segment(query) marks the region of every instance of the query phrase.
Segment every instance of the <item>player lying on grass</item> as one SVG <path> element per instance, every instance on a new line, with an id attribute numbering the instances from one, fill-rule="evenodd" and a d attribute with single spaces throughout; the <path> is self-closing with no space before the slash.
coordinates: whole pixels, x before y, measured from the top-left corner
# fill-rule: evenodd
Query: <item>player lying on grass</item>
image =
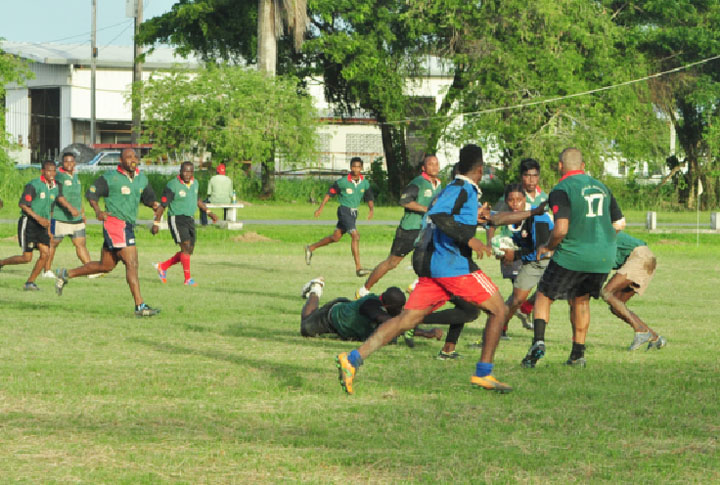
<path id="1" fill-rule="evenodd" d="M 665 338 L 659 335 L 625 305 L 636 294 L 642 296 L 654 275 L 656 267 L 656 258 L 645 242 L 632 237 L 622 231 L 617 234 L 617 248 L 615 264 L 616 273 L 603 288 L 601 295 L 608 304 L 612 313 L 632 327 L 635 333 L 629 350 L 633 351 L 647 344 L 646 350 L 663 348 L 667 343 Z"/>
<path id="2" fill-rule="evenodd" d="M 319 302 L 325 283 L 321 276 L 308 282 L 302 289 L 302 295 L 307 301 L 303 307 L 301 315 L 301 335 L 307 337 L 316 337 L 322 334 L 338 334 L 342 340 L 365 340 L 374 332 L 376 327 L 400 313 L 405 302 L 405 295 L 398 287 L 391 287 L 379 296 L 371 293 L 357 300 L 351 300 L 341 297 L 333 300 L 320 307 Z M 439 340 L 443 334 L 442 330 L 434 328 L 426 331 L 418 329 L 416 335 L 427 338 L 433 338 Z"/>

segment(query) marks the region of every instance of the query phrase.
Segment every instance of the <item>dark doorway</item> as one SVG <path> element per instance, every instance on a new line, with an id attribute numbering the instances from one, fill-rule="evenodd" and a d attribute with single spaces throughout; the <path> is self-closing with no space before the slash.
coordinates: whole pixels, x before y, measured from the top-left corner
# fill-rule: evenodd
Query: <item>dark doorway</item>
<path id="1" fill-rule="evenodd" d="M 30 105 L 31 109 L 30 130 L 30 147 L 32 151 L 31 161 L 37 163 L 47 159 L 54 159 L 60 149 L 60 88 L 39 88 L 30 90 Z"/>

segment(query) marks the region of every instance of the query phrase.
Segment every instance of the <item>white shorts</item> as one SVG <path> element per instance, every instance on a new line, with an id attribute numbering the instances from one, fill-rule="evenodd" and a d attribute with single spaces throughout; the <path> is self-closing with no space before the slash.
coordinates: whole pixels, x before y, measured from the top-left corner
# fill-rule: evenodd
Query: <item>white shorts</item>
<path id="1" fill-rule="evenodd" d="M 53 219 L 51 222 L 51 233 L 55 239 L 60 239 L 66 236 L 70 236 L 71 240 L 78 237 L 83 238 L 86 236 L 86 227 L 84 222 L 76 223 L 69 223 Z"/>

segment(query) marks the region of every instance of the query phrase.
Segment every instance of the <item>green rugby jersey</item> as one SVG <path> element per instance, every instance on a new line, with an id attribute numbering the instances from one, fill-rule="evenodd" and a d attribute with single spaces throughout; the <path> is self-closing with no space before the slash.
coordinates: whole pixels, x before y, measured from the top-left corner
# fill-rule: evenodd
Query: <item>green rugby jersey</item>
<path id="1" fill-rule="evenodd" d="M 35 214 L 46 219 L 50 219 L 52 205 L 54 204 L 56 199 L 61 193 L 58 184 L 54 181 L 49 184 L 42 175 L 41 177 L 32 180 L 26 184 L 19 204 L 29 206 Z M 21 210 L 21 216 L 26 214 Z"/>
<path id="2" fill-rule="evenodd" d="M 65 207 L 55 204 L 53 212 L 53 218 L 59 221 L 74 223 L 82 221 L 82 189 L 78 178 L 77 173 L 72 173 L 66 172 L 61 166 L 57 171 L 55 180 L 62 189 L 62 195 L 72 207 L 78 210 L 78 216 L 74 218 L 71 214 Z"/>
<path id="3" fill-rule="evenodd" d="M 613 269 L 619 269 L 626 261 L 629 256 L 636 247 L 645 246 L 647 245 L 647 243 L 631 236 L 622 231 L 617 233 L 617 248 L 615 262 Z"/>
<path id="4" fill-rule="evenodd" d="M 198 188 L 199 184 L 196 179 L 192 179 L 189 184 L 185 184 L 179 175 L 168 182 L 163 192 L 161 199 L 161 204 L 165 207 L 169 207 L 168 212 L 169 216 L 183 215 L 193 217 L 197 208 L 198 200 Z"/>
<path id="5" fill-rule="evenodd" d="M 348 302 L 339 303 L 333 306 L 330 313 L 330 318 L 335 328 L 343 338 L 355 340 L 364 340 L 370 336 L 378 325 L 378 323 L 360 312 L 360 307 L 369 300 L 375 299 L 379 301 L 379 297 L 371 293 L 357 300 Z"/>
<path id="6" fill-rule="evenodd" d="M 373 201 L 373 194 L 369 182 L 361 175 L 359 181 L 353 181 L 351 173 L 335 181 L 328 193 L 332 196 L 337 195 L 339 200 L 340 205 L 355 209 L 359 206 L 361 201 Z"/>
<path id="7" fill-rule="evenodd" d="M 544 192 L 538 187 L 536 188 L 537 194 L 534 199 L 526 192 L 526 210 L 529 210 L 533 208 L 537 207 L 542 203 L 548 200 L 548 193 Z"/>
<path id="8" fill-rule="evenodd" d="M 88 189 L 86 193 L 87 199 L 98 201 L 100 197 L 104 197 L 106 210 L 111 215 L 133 225 L 137 218 L 139 204 L 140 200 L 147 206 L 151 207 L 156 200 L 154 192 L 145 175 L 137 170 L 132 178 L 120 166 L 116 169 L 108 171 L 97 179 Z"/>
<path id="9" fill-rule="evenodd" d="M 621 219 L 622 214 L 611 192 L 604 184 L 581 171 L 573 171 L 567 173 L 554 188 L 548 199 L 556 219 L 569 218 L 568 233 L 556 249 L 552 258 L 559 265 L 569 270 L 590 273 L 607 273 L 612 269 L 616 255 L 616 232 L 612 225 L 613 221 Z"/>
<path id="10" fill-rule="evenodd" d="M 436 195 L 441 189 L 441 184 L 438 179 L 434 185 L 430 177 L 423 173 L 412 180 L 404 190 L 401 196 L 400 203 L 402 205 L 414 201 L 421 205 L 428 207 L 430 203 Z M 400 227 L 405 230 L 416 230 L 421 229 L 424 213 L 410 210 L 405 207 L 403 216 L 400 222 Z"/>

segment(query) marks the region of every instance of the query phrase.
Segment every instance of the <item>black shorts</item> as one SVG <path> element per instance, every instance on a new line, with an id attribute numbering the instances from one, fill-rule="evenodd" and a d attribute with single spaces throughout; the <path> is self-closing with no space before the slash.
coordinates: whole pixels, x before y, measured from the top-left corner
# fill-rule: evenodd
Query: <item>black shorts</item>
<path id="1" fill-rule="evenodd" d="M 42 226 L 34 219 L 26 215 L 22 215 L 18 222 L 18 230 L 17 232 L 19 245 L 22 249 L 23 252 L 31 252 L 35 249 L 37 249 L 39 244 L 43 244 L 49 247 L 50 239 L 48 229 Z"/>
<path id="2" fill-rule="evenodd" d="M 588 273 L 569 270 L 559 265 L 555 261 L 551 260 L 542 276 L 537 289 L 550 299 L 555 300 L 561 299 L 568 300 L 578 296 L 589 295 L 594 298 L 598 298 L 608 273 Z"/>
<path id="3" fill-rule="evenodd" d="M 315 337 L 321 334 L 338 333 L 336 329 L 333 326 L 330 317 L 330 311 L 335 304 L 351 301 L 346 298 L 341 297 L 333 300 L 320 307 L 305 318 L 301 320 L 301 335 L 305 337 Z"/>
<path id="4" fill-rule="evenodd" d="M 414 244 L 418 236 L 420 231 L 419 229 L 413 230 L 406 230 L 398 226 L 391 248 L 390 254 L 394 256 L 403 257 L 410 253 L 414 248 Z"/>
<path id="5" fill-rule="evenodd" d="M 196 234 L 195 225 L 193 217 L 182 215 L 168 217 L 168 226 L 176 244 L 181 244 L 179 243 L 189 241 L 194 246 L 196 239 Z"/>
<path id="6" fill-rule="evenodd" d="M 338 221 L 336 227 L 338 229 L 340 229 L 343 234 L 352 232 L 356 230 L 356 222 L 358 211 L 359 210 L 340 205 L 337 210 L 337 217 Z"/>

